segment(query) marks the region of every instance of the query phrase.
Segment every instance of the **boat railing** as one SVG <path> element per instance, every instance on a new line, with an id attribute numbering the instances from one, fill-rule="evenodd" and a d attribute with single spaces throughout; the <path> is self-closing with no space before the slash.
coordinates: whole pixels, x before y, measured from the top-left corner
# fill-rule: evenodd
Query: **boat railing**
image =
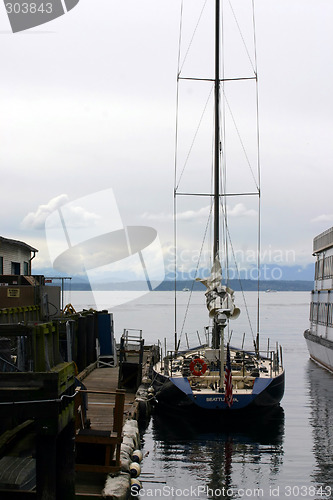
<path id="1" fill-rule="evenodd" d="M 272 377 L 278 375 L 283 368 L 283 364 L 282 347 L 276 343 L 276 349 L 261 351 L 257 353 L 246 351 L 238 351 L 231 361 L 232 370 L 233 376 L 248 378 L 248 377 L 257 378 L 264 375 Z M 181 358 L 178 351 L 167 351 L 166 356 L 162 357 L 162 364 L 161 368 L 163 373 L 167 376 L 181 375 L 196 379 L 209 377 L 211 372 L 220 372 L 220 367 L 219 360 L 212 361 L 206 360 L 208 370 L 205 375 L 193 375 L 189 370 L 189 365 L 192 358 L 188 356 Z M 204 352 L 197 351 L 192 357 L 201 357 L 205 360 Z"/>
<path id="2" fill-rule="evenodd" d="M 179 372 L 179 360 L 178 362 L 176 361 L 177 351 L 167 351 L 166 355 L 164 358 L 160 358 L 162 359 L 162 371 L 163 371 L 165 375 L 171 376 Z"/>

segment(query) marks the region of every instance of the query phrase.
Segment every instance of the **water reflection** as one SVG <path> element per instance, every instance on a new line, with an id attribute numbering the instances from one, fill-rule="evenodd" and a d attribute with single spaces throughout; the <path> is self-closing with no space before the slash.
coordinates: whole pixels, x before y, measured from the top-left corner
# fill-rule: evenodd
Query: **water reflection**
<path id="1" fill-rule="evenodd" d="M 284 411 L 279 407 L 262 416 L 255 415 L 238 419 L 233 418 L 217 425 L 204 421 L 194 423 L 176 416 L 154 415 L 151 424 L 151 438 L 154 448 L 149 469 L 163 471 L 167 486 L 175 488 L 174 496 L 198 498 L 228 498 L 233 499 L 251 496 L 269 498 L 271 489 L 277 482 L 277 478 L 283 461 Z M 172 496 L 167 494 L 155 494 L 155 496 Z M 186 493 L 181 494 L 185 487 Z M 143 438 L 147 441 L 147 435 Z"/>
<path id="2" fill-rule="evenodd" d="M 316 462 L 316 467 L 313 472 L 313 480 L 317 486 L 330 489 L 333 493 L 333 479 L 332 475 L 333 457 L 333 375 L 315 364 L 315 363 L 309 360 L 307 372 L 309 392 L 309 399 L 311 410 L 310 422 L 312 427 L 313 437 L 313 450 Z"/>

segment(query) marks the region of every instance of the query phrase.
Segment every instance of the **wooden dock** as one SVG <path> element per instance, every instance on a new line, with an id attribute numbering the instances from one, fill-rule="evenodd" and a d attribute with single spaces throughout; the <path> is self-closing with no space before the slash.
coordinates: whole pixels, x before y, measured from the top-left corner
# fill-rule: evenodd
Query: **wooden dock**
<path id="1" fill-rule="evenodd" d="M 119 367 L 105 367 L 101 368 L 96 368 L 83 378 L 79 377 L 89 392 L 88 393 L 88 407 L 87 416 L 91 423 L 91 428 L 102 430 L 111 430 L 113 426 L 113 421 L 114 395 L 109 393 L 114 393 L 118 387 L 118 379 Z M 135 393 L 126 391 L 125 396 L 124 415 L 124 419 L 132 417 L 135 412 Z"/>
<path id="2" fill-rule="evenodd" d="M 95 369 L 89 369 L 79 375 L 79 379 L 84 385 L 87 391 L 88 400 L 88 408 L 86 416 L 90 423 L 90 429 L 93 434 L 95 430 L 97 434 L 107 431 L 111 434 L 114 429 L 115 403 L 115 396 L 118 386 L 118 379 L 119 367 L 105 367 L 101 368 L 93 367 Z M 75 491 L 76 499 L 98 498 L 102 498 L 102 492 L 104 488 L 107 474 L 85 471 L 76 471 L 76 478 Z M 128 418 L 135 417 L 135 393 L 126 391 L 122 420 L 124 421 Z"/>

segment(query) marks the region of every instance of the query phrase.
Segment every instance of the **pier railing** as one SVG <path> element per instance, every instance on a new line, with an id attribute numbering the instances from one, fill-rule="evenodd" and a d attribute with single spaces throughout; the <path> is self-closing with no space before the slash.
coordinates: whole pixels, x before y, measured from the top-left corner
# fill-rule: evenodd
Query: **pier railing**
<path id="1" fill-rule="evenodd" d="M 120 340 L 119 361 L 119 367 L 118 388 L 129 388 L 136 390 L 140 385 L 142 377 L 142 370 L 144 350 L 144 340 L 142 336 L 142 330 L 125 329 Z"/>
<path id="2" fill-rule="evenodd" d="M 122 434 L 125 399 L 125 391 L 117 388 L 115 392 L 109 391 L 86 390 L 78 386 L 75 400 L 76 430 L 75 438 L 77 455 L 75 467 L 76 471 L 102 473 L 117 473 L 121 470 L 120 450 L 121 452 Z M 112 430 L 102 430 L 91 427 L 86 415 L 86 403 L 83 396 L 90 394 L 97 394 L 107 398 L 114 395 L 113 420 Z M 110 404 L 108 401 L 103 404 Z M 98 451 L 96 455 L 96 447 Z"/>

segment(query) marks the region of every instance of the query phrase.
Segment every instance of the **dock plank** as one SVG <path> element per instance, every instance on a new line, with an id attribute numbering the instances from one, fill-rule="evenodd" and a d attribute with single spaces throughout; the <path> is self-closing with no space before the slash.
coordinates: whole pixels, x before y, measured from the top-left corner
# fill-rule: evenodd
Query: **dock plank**
<path id="1" fill-rule="evenodd" d="M 94 393 L 88 393 L 88 407 L 87 416 L 91 423 L 91 428 L 101 430 L 111 430 L 113 425 L 113 412 L 115 396 L 111 394 L 107 394 L 107 392 L 115 392 L 118 386 L 118 367 L 102 367 L 92 370 L 82 381 L 88 391 L 100 391 L 100 394 Z M 130 416 L 135 398 L 135 393 L 126 391 L 125 398 L 124 419 Z"/>
<path id="2" fill-rule="evenodd" d="M 88 391 L 98 391 L 101 393 L 88 392 L 88 406 L 87 417 L 91 423 L 91 429 L 102 431 L 111 431 L 113 427 L 113 414 L 115 399 L 115 395 L 106 393 L 110 392 L 114 393 L 118 387 L 118 367 L 97 367 L 91 371 L 89 369 L 83 379 L 79 376 L 80 379 Z M 76 498 L 102 498 L 102 491 L 105 485 L 106 475 L 76 471 Z M 124 421 L 132 414 L 135 397 L 135 393 L 126 391 L 125 396 Z"/>

